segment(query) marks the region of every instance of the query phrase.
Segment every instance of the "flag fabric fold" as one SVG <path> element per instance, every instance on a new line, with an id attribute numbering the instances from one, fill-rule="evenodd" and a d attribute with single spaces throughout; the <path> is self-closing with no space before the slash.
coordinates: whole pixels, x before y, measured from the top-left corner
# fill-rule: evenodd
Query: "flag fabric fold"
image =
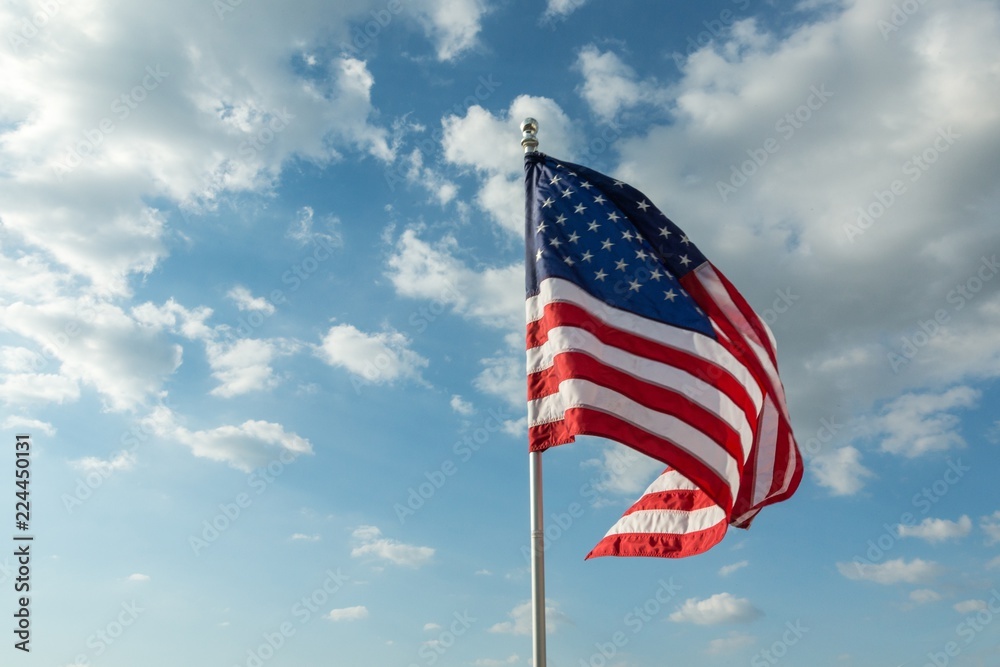
<path id="1" fill-rule="evenodd" d="M 672 467 L 649 488 L 684 480 L 685 486 L 648 491 L 590 555 L 644 555 L 673 557 L 697 554 L 723 538 L 727 524 L 746 528 L 762 507 L 792 496 L 802 476 L 802 461 L 791 431 L 772 333 L 723 274 L 714 267 L 681 230 L 634 187 L 589 169 L 535 152 L 526 155 L 526 293 L 529 447 L 532 452 L 571 442 L 579 435 L 599 436 L 631 447 Z M 651 492 L 661 507 L 648 508 Z M 694 509 L 677 512 L 698 497 Z M 720 515 L 723 523 L 704 523 Z"/>

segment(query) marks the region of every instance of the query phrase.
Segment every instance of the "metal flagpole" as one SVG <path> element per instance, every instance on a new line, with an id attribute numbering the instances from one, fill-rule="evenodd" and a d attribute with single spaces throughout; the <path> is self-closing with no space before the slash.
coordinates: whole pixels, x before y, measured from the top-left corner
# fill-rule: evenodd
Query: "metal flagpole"
<path id="1" fill-rule="evenodd" d="M 533 667 L 546 667 L 545 589 L 544 582 L 544 543 L 541 452 L 529 452 L 531 550 Z M 521 144 L 526 155 L 536 151 L 538 144 L 537 136 L 538 122 L 532 118 L 527 118 L 521 123 L 522 137 Z"/>

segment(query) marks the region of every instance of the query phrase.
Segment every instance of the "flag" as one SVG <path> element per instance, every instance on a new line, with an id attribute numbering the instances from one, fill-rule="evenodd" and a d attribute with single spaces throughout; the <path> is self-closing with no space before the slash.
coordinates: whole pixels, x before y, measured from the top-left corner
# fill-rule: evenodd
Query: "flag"
<path id="1" fill-rule="evenodd" d="M 722 509 L 698 487 L 671 468 L 667 468 L 646 490 L 641 497 L 608 532 L 586 558 L 602 556 L 640 556 L 685 557 L 702 553 L 721 541 L 727 530 L 727 517 Z"/>
<path id="2" fill-rule="evenodd" d="M 576 435 L 593 435 L 616 441 L 670 465 L 721 510 L 728 525 L 746 528 L 763 506 L 791 497 L 801 480 L 802 462 L 791 429 L 777 367 L 775 343 L 769 328 L 719 270 L 710 263 L 687 236 L 637 189 L 594 171 L 535 152 L 526 155 L 526 289 L 529 446 L 533 452 L 574 441 Z M 644 555 L 674 556 L 693 551 L 681 537 Z"/>

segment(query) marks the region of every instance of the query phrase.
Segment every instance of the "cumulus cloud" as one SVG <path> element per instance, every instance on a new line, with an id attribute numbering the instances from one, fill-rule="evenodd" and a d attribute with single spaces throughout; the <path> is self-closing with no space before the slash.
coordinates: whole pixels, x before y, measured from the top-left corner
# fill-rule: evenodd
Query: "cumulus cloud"
<path id="1" fill-rule="evenodd" d="M 321 344 L 315 348 L 316 354 L 329 365 L 346 369 L 349 373 L 365 382 L 377 384 L 390 384 L 402 379 L 420 379 L 420 370 L 429 364 L 427 359 L 409 348 L 410 341 L 404 334 L 390 330 L 377 333 L 366 333 L 349 324 L 333 325 L 325 335 Z"/>
<path id="2" fill-rule="evenodd" d="M 741 569 L 748 566 L 749 562 L 745 560 L 728 565 L 724 566 L 719 569 L 719 576 L 728 576 Z"/>
<path id="3" fill-rule="evenodd" d="M 883 409 L 875 427 L 881 435 L 880 447 L 884 451 L 912 458 L 930 452 L 941 451 L 964 446 L 965 442 L 957 430 L 960 419 L 950 411 L 975 407 L 980 396 L 979 392 L 968 387 L 955 387 L 940 393 L 906 394 L 894 400 Z"/>
<path id="4" fill-rule="evenodd" d="M 383 537 L 380 529 L 374 526 L 361 526 L 353 531 L 353 538 L 359 544 L 352 548 L 351 555 L 356 558 L 368 557 L 395 565 L 417 568 L 429 563 L 435 553 L 435 549 L 430 547 L 410 545 Z"/>
<path id="5" fill-rule="evenodd" d="M 579 92 L 599 120 L 605 123 L 611 122 L 623 111 L 641 104 L 664 105 L 668 102 L 667 91 L 654 81 L 639 81 L 635 71 L 611 51 L 601 52 L 595 45 L 588 45 L 579 51 L 576 66 L 583 78 Z"/>
<path id="6" fill-rule="evenodd" d="M 971 599 L 969 600 L 962 601 L 953 605 L 954 610 L 960 613 L 965 614 L 982 611 L 985 611 L 989 608 L 985 600 Z"/>
<path id="7" fill-rule="evenodd" d="M 943 519 L 926 518 L 919 524 L 914 526 L 898 525 L 898 537 L 917 537 L 932 543 L 965 537 L 971 532 L 972 522 L 968 516 L 962 516 L 957 522 Z"/>
<path id="8" fill-rule="evenodd" d="M 412 4 L 413 10 L 428 36 L 435 43 L 437 58 L 442 61 L 453 61 L 478 44 L 477 40 L 481 27 L 482 19 L 488 10 L 488 4 L 483 0 L 413 0 Z"/>
<path id="9" fill-rule="evenodd" d="M 729 593 L 720 593 L 703 600 L 692 598 L 685 601 L 678 610 L 670 614 L 669 620 L 676 623 L 691 623 L 699 625 L 714 625 L 728 623 L 744 623 L 752 621 L 762 616 L 763 612 L 752 605 L 747 598 L 738 598 Z"/>
<path id="10" fill-rule="evenodd" d="M 492 633 L 518 635 L 530 635 L 532 631 L 532 604 L 530 600 L 514 607 L 508 614 L 510 620 L 497 623 L 488 629 Z M 553 601 L 547 599 L 545 603 L 546 634 L 551 634 L 556 632 L 558 628 L 568 622 L 568 618 L 558 609 L 558 605 Z"/>
<path id="11" fill-rule="evenodd" d="M 992 545 L 1000 542 L 1000 509 L 991 515 L 980 518 L 980 527 L 986 535 L 986 541 L 987 545 Z"/>
<path id="12" fill-rule="evenodd" d="M 932 580 L 943 570 L 936 562 L 917 559 L 908 562 L 901 558 L 880 563 L 867 564 L 854 562 L 848 563 L 837 563 L 837 567 L 841 574 L 848 579 L 862 581 L 871 581 L 879 584 L 888 585 L 899 583 L 922 583 Z"/>
<path id="13" fill-rule="evenodd" d="M 325 615 L 327 619 L 334 622 L 359 620 L 369 617 L 369 612 L 366 606 L 354 606 L 343 608 L 333 609 Z"/>
<path id="14" fill-rule="evenodd" d="M 866 479 L 875 475 L 861 463 L 861 452 L 855 447 L 847 445 L 828 453 L 816 456 L 810 462 L 809 469 L 820 485 L 827 488 L 835 495 L 852 495 L 858 492 L 863 488 Z"/>
<path id="15" fill-rule="evenodd" d="M 543 20 L 550 20 L 564 18 L 584 5 L 588 0 L 548 0 L 545 11 L 543 15 Z"/>

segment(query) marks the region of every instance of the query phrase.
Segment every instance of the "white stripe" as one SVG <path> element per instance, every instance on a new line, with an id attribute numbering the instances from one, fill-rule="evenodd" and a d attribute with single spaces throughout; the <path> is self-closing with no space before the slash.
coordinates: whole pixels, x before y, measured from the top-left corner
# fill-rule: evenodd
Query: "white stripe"
<path id="1" fill-rule="evenodd" d="M 739 486 L 739 473 L 737 463 L 722 446 L 702 432 L 686 422 L 675 417 L 652 410 L 615 391 L 586 380 L 570 379 L 561 382 L 558 393 L 528 402 L 528 422 L 531 426 L 563 420 L 567 409 L 578 407 L 589 408 L 610 414 L 656 436 L 669 440 L 679 448 L 702 462 L 730 487 L 734 500 Z"/>
<path id="2" fill-rule="evenodd" d="M 766 499 L 769 495 L 774 476 L 774 469 L 777 446 L 778 424 L 778 414 L 771 397 L 767 396 L 761 418 L 756 449 L 756 462 L 754 474 L 754 482 L 752 506 L 755 506 Z"/>
<path id="3" fill-rule="evenodd" d="M 716 505 L 711 507 L 691 511 L 677 510 L 639 510 L 625 515 L 609 529 L 605 537 L 623 533 L 658 534 L 664 533 L 681 535 L 708 529 L 726 521 L 726 515 L 720 506 Z"/>
<path id="4" fill-rule="evenodd" d="M 571 282 L 557 278 L 548 278 L 542 281 L 538 295 L 528 298 L 526 302 L 526 314 L 528 323 L 542 319 L 545 306 L 550 303 L 561 302 L 574 304 L 586 310 L 589 314 L 612 327 L 650 340 L 658 344 L 689 353 L 726 371 L 745 387 L 756 405 L 761 405 L 761 396 L 757 381 L 749 370 L 726 349 L 715 340 L 702 334 L 648 319 L 611 306 L 595 298 Z"/>
<path id="5" fill-rule="evenodd" d="M 769 354 L 763 347 L 756 334 L 738 307 L 731 299 L 725 287 L 712 266 L 708 263 L 703 263 L 694 273 L 717 305 L 742 334 L 744 340 L 750 347 L 759 361 L 762 367 L 767 374 L 779 404 L 783 405 L 785 401 L 783 387 L 776 368 Z M 770 350 L 774 351 L 773 336 L 766 327 L 772 345 Z"/>
<path id="6" fill-rule="evenodd" d="M 749 423 L 745 414 L 730 397 L 715 387 L 684 371 L 669 365 L 636 355 L 619 348 L 605 344 L 592 334 L 582 329 L 574 327 L 556 327 L 548 331 L 548 341 L 541 346 L 527 350 L 528 370 L 530 374 L 553 366 L 555 355 L 568 351 L 578 351 L 589 355 L 604 364 L 641 380 L 680 392 L 724 422 L 739 435 L 745 462 L 753 443 L 753 425 Z M 755 407 L 758 412 L 761 406 L 758 402 Z"/>
<path id="7" fill-rule="evenodd" d="M 646 490 L 643 495 L 647 495 L 675 490 L 684 490 L 701 491 L 699 487 L 682 475 L 675 469 L 669 469 L 657 477 L 653 482 Z"/>

